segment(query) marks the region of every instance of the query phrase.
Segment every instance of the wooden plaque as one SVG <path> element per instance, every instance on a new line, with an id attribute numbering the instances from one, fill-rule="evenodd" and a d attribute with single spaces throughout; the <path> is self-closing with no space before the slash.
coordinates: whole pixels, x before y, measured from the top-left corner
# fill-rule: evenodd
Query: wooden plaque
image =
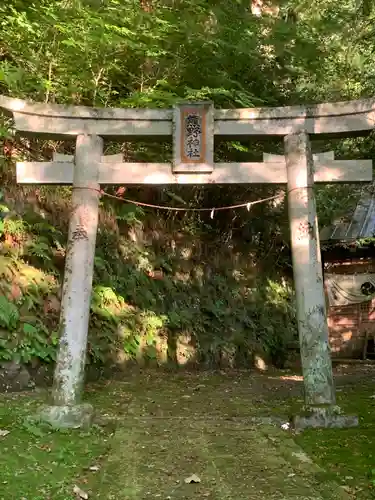
<path id="1" fill-rule="evenodd" d="M 184 104 L 175 107 L 173 118 L 174 122 L 173 133 L 174 148 L 173 167 L 173 173 L 211 173 L 214 167 L 213 156 L 214 134 L 213 125 L 214 127 L 213 105 L 209 101 L 204 103 Z"/>

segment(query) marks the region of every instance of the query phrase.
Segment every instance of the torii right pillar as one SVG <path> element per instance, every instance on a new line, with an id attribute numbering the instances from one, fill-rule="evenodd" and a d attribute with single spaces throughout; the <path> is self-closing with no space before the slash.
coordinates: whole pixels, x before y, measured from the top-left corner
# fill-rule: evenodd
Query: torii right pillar
<path id="1" fill-rule="evenodd" d="M 296 429 L 311 427 L 350 427 L 358 425 L 358 417 L 342 415 L 336 401 L 329 342 L 326 306 L 324 291 L 317 216 L 314 192 L 314 163 L 308 134 L 302 131 L 285 136 L 284 141 L 287 172 L 289 217 L 290 221 L 293 269 L 296 297 L 298 327 L 305 394 L 305 406 L 303 414 L 294 417 L 293 423 Z"/>

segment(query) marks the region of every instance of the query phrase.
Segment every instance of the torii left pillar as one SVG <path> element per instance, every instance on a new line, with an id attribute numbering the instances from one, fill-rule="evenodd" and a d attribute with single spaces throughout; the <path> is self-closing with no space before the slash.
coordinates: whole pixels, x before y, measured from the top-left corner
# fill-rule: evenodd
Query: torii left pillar
<path id="1" fill-rule="evenodd" d="M 98 223 L 98 213 L 100 193 L 99 178 L 99 166 L 103 151 L 103 141 L 101 137 L 92 135 L 78 135 L 76 141 L 76 145 L 72 201 L 72 209 L 69 230 L 63 286 L 63 294 L 60 319 L 60 342 L 55 370 L 52 398 L 52 405 L 45 408 L 42 413 L 42 418 L 55 427 L 82 427 L 90 424 L 94 410 L 89 404 L 81 402 L 82 388 L 84 381 L 86 351 L 96 238 Z"/>

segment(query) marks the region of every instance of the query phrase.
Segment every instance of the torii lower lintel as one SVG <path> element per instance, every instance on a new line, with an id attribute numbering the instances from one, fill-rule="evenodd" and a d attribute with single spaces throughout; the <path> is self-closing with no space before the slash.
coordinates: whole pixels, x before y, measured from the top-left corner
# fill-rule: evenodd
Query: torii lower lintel
<path id="1" fill-rule="evenodd" d="M 213 184 L 274 184 L 278 185 L 287 183 L 287 171 L 284 159 L 276 160 L 276 154 L 273 161 L 256 162 L 248 163 L 215 163 L 212 173 L 193 172 L 189 173 L 173 173 L 171 163 L 124 163 L 114 159 L 103 161 L 106 157 L 102 158 L 98 166 L 99 183 L 107 185 L 114 184 L 134 185 Z M 315 163 L 314 182 L 319 184 L 326 183 L 353 183 L 370 182 L 372 178 L 372 160 L 317 160 Z M 66 161 L 41 162 L 17 162 L 17 183 L 22 184 L 48 184 L 69 185 L 73 184 L 74 172 L 74 165 L 72 161 Z M 114 155 L 117 159 L 119 155 Z"/>

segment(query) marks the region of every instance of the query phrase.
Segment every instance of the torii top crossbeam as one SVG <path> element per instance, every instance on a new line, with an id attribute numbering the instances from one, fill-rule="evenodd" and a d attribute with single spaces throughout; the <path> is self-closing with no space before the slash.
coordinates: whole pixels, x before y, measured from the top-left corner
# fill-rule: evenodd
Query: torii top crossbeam
<path id="1" fill-rule="evenodd" d="M 36 103 L 0 96 L 0 108 L 13 115 L 16 129 L 19 133 L 36 135 L 41 134 L 58 139 L 85 134 L 93 134 L 109 138 L 133 138 L 140 137 L 160 138 L 172 136 L 172 128 L 173 110 L 101 108 Z M 214 110 L 214 135 L 220 137 L 238 139 L 254 136 L 284 136 L 302 129 L 310 135 L 322 134 L 349 135 L 370 132 L 375 126 L 375 98 L 352 101 L 301 106 L 294 106 L 267 108 L 257 108 Z"/>

